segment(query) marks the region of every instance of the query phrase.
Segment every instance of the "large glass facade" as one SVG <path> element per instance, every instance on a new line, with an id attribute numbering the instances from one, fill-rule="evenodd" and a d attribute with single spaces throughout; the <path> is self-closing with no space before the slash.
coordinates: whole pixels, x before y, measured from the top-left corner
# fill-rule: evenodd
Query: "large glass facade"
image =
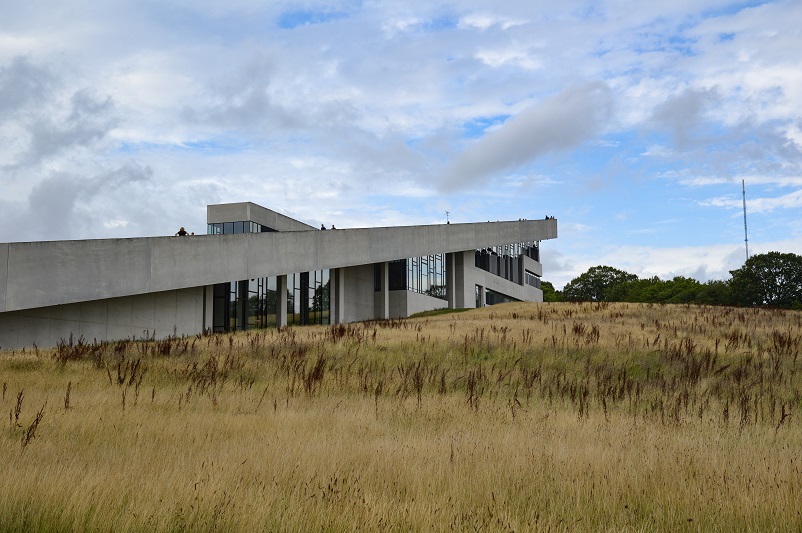
<path id="1" fill-rule="evenodd" d="M 407 290 L 445 300 L 447 299 L 446 290 L 446 261 L 445 254 L 434 254 L 425 256 L 403 259 L 388 262 L 388 290 Z M 380 291 L 382 287 L 381 280 L 381 264 L 377 263 L 374 267 L 374 291 Z"/>
<path id="2" fill-rule="evenodd" d="M 326 269 L 287 275 L 288 306 L 287 319 L 287 325 L 330 324 L 330 271 Z"/>
<path id="3" fill-rule="evenodd" d="M 275 327 L 278 322 L 278 314 L 279 294 L 277 290 L 277 277 L 266 277 L 223 283 L 214 285 L 213 304 L 213 332 L 228 332 L 254 328 Z M 287 325 L 329 324 L 330 278 L 329 269 L 287 275 L 287 291 L 285 297 L 287 301 Z"/>
<path id="4" fill-rule="evenodd" d="M 278 298 L 277 289 L 277 277 L 266 277 L 248 280 L 247 319 L 247 328 L 260 328 L 273 326 L 277 325 Z"/>
<path id="5" fill-rule="evenodd" d="M 224 283 L 214 285 L 213 312 L 213 332 L 236 331 L 246 329 L 276 326 L 278 305 L 278 295 L 276 289 L 277 277 L 265 277 Z"/>

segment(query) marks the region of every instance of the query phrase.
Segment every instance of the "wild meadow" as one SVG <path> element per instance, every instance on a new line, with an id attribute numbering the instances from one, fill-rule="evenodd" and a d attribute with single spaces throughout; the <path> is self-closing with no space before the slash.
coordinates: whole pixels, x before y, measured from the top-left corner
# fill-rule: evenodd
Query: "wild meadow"
<path id="1" fill-rule="evenodd" d="M 1 408 L 8 418 L 0 440 L 0 531 L 134 530 L 161 531 L 245 530 L 250 531 L 598 531 L 789 531 L 802 529 L 802 311 L 650 304 L 522 303 L 416 318 L 344 325 L 261 330 L 151 342 L 96 343 L 66 340 L 57 349 L 0 352 Z"/>

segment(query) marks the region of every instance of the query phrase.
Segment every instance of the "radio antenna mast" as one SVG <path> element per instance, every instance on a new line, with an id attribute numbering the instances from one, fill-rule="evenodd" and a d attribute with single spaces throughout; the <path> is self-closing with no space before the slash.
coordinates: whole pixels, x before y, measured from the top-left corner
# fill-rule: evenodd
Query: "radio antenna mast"
<path id="1" fill-rule="evenodd" d="M 744 225 L 745 242 L 746 260 L 750 259 L 749 258 L 748 243 L 747 220 L 746 198 L 745 193 L 745 180 L 742 179 L 742 187 L 743 203 Z"/>

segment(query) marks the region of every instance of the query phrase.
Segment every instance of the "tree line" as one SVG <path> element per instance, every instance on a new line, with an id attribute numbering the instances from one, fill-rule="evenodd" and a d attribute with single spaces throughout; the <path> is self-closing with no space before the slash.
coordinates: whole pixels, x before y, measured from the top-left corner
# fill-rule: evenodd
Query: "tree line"
<path id="1" fill-rule="evenodd" d="M 561 291 L 556 291 L 550 282 L 542 282 L 544 301 L 550 302 L 563 301 L 593 301 L 659 303 L 686 303 L 710 305 L 761 306 L 802 309 L 802 256 L 791 253 L 771 252 L 750 257 L 741 268 L 730 271 L 731 278 L 727 280 L 713 280 L 703 283 L 691 278 L 677 276 L 670 280 L 663 280 L 656 277 L 641 279 L 636 275 L 608 266 L 596 266 L 570 281 Z"/>

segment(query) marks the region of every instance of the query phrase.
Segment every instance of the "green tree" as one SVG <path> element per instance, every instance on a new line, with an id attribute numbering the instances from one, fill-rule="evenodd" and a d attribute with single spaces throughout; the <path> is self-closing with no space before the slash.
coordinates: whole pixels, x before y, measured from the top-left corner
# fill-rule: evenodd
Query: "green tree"
<path id="1" fill-rule="evenodd" d="M 651 302 L 658 301 L 656 294 L 665 283 L 655 276 L 654 278 L 636 279 L 625 281 L 614 285 L 608 288 L 605 297 L 607 301 L 630 302 Z"/>
<path id="2" fill-rule="evenodd" d="M 701 305 L 733 305 L 734 303 L 731 292 L 729 282 L 720 280 L 710 280 L 701 286 L 694 302 Z"/>
<path id="3" fill-rule="evenodd" d="M 750 257 L 740 269 L 731 271 L 732 278 L 729 283 L 732 295 L 736 303 L 747 306 L 757 306 L 790 307 L 802 305 L 802 256 L 791 253 L 770 252 L 765 254 L 760 254 Z"/>
<path id="4" fill-rule="evenodd" d="M 552 283 L 547 281 L 541 281 L 541 289 L 543 292 L 543 302 L 556 302 L 561 301 L 561 293 L 558 291 L 556 291 Z"/>
<path id="5" fill-rule="evenodd" d="M 697 280 L 680 276 L 675 277 L 671 280 L 662 280 L 655 276 L 651 278 L 631 280 L 611 287 L 608 291 L 606 297 L 608 301 L 618 301 L 652 303 L 694 303 L 701 290 L 702 286 Z"/>
<path id="6" fill-rule="evenodd" d="M 637 276 L 615 268 L 607 266 L 597 266 L 591 268 L 586 272 L 575 278 L 564 287 L 563 292 L 563 299 L 567 301 L 609 301 L 607 294 L 612 288 L 624 283 L 637 280 Z"/>

